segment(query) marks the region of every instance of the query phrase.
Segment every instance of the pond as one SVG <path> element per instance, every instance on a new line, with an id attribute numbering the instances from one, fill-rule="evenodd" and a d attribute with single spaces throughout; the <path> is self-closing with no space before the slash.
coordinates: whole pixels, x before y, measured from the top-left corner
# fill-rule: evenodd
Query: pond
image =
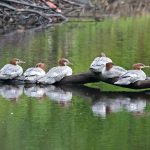
<path id="1" fill-rule="evenodd" d="M 0 147 L 4 150 L 46 150 L 50 149 L 57 150 L 120 150 L 128 150 L 132 149 L 139 150 L 146 150 L 150 149 L 150 93 L 149 89 L 137 90 L 133 90 L 114 86 L 101 82 L 84 85 L 78 85 L 71 86 L 67 85 L 61 86 L 44 86 L 4 85 L 0 85 Z M 87 71 L 91 62 L 97 56 L 103 51 L 113 60 L 115 64 L 122 66 L 127 69 L 131 69 L 133 64 L 139 62 L 150 65 L 149 59 L 150 55 L 150 17 L 144 16 L 145 17 L 126 18 L 115 20 L 106 20 L 102 22 L 94 22 L 86 20 L 80 21 L 71 21 L 65 24 L 58 25 L 49 29 L 41 30 L 19 31 L 5 35 L 0 35 L 0 68 L 5 64 L 9 62 L 11 58 L 16 57 L 27 62 L 21 66 L 25 69 L 32 66 L 39 62 L 44 62 L 47 66 L 47 71 L 53 66 L 57 65 L 57 60 L 61 57 L 68 58 L 74 65 L 72 66 L 74 74 Z M 146 74 L 150 77 L 150 69 L 145 69 Z"/>

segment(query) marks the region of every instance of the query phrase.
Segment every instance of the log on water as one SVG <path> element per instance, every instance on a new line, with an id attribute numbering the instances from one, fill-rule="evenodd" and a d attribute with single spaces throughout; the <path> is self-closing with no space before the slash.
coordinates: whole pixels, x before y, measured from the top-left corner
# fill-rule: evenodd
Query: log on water
<path id="1" fill-rule="evenodd" d="M 117 78 L 111 79 L 106 79 L 100 74 L 96 74 L 90 71 L 83 73 L 70 76 L 64 78 L 58 83 L 61 84 L 84 84 L 89 83 L 100 82 L 100 81 L 113 85 L 121 87 L 123 87 L 135 89 L 139 89 L 150 88 L 150 79 L 149 79 L 142 81 L 138 81 L 134 83 L 127 85 L 115 85 L 114 82 L 117 81 Z"/>

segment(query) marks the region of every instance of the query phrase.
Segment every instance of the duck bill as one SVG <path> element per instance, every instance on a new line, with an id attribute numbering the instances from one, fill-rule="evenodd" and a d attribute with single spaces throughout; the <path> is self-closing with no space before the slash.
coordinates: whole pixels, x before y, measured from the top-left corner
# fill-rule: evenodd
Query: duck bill
<path id="1" fill-rule="evenodd" d="M 150 68 L 150 66 L 143 66 L 140 68 Z"/>
<path id="2" fill-rule="evenodd" d="M 19 61 L 19 64 L 23 63 L 27 63 L 24 61 Z"/>
<path id="3" fill-rule="evenodd" d="M 73 63 L 69 62 L 69 65 L 73 65 Z"/>

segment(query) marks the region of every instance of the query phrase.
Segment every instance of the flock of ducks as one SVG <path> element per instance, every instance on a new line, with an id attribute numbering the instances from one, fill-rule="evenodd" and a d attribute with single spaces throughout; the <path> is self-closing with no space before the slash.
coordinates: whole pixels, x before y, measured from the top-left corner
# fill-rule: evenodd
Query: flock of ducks
<path id="1" fill-rule="evenodd" d="M 68 59 L 62 58 L 58 61 L 59 66 L 51 68 L 46 74 L 45 69 L 46 67 L 44 63 L 39 63 L 34 67 L 29 68 L 23 73 L 23 70 L 21 66 L 18 65 L 26 62 L 19 60 L 21 59 L 13 58 L 10 62 L 10 64 L 6 64 L 0 71 L 0 80 L 2 81 L 16 79 L 22 75 L 23 74 L 23 78 L 25 82 L 29 83 L 33 83 L 50 84 L 54 84 L 55 82 L 59 82 L 60 80 L 66 76 L 72 75 L 72 69 L 68 66 L 66 65 L 72 64 Z"/>
<path id="2" fill-rule="evenodd" d="M 23 69 L 22 68 L 19 64 L 24 63 L 26 62 L 19 60 L 21 59 L 13 58 L 10 62 L 10 64 L 6 64 L 0 71 L 0 80 L 2 80 L 2 81 L 15 79 L 19 77 L 23 74 L 24 80 L 26 82 L 38 83 L 45 84 L 53 84 L 60 81 L 62 79 L 66 76 L 68 76 L 72 75 L 72 68 L 67 65 L 72 64 L 68 59 L 63 58 L 59 59 L 58 64 L 58 66 L 51 68 L 46 74 L 45 69 L 46 68 L 44 63 L 37 63 L 35 67 L 29 68 L 23 73 Z M 144 80 L 146 79 L 146 75 L 141 69 L 143 68 L 150 67 L 145 65 L 141 63 L 138 63 L 133 65 L 134 69 L 132 70 L 127 70 L 119 66 L 114 65 L 111 59 L 107 57 L 103 52 L 99 57 L 96 57 L 90 66 L 90 70 L 93 72 L 100 73 L 103 77 L 107 79 L 112 78 L 116 78 L 117 76 L 118 80 L 113 84 L 123 85 L 127 85 L 135 82 L 140 80 Z"/>
<path id="3" fill-rule="evenodd" d="M 128 85 L 135 82 L 140 80 L 144 80 L 146 79 L 146 75 L 142 69 L 143 68 L 145 68 L 150 67 L 150 66 L 147 66 L 141 63 L 134 64 L 133 66 L 133 70 L 127 70 L 119 66 L 114 65 L 111 59 L 107 57 L 105 57 L 107 56 L 103 53 L 102 52 L 100 56 L 95 58 L 90 67 L 90 69 L 94 72 L 101 73 L 103 77 L 107 79 L 112 78 L 118 78 L 116 82 L 113 84 L 122 85 Z"/>

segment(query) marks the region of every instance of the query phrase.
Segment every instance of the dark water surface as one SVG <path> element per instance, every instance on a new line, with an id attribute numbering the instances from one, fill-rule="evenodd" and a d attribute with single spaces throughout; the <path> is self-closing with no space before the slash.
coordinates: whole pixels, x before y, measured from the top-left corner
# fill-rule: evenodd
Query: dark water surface
<path id="1" fill-rule="evenodd" d="M 150 150 L 150 90 L 132 90 L 117 87 L 100 82 L 100 83 L 89 84 L 85 86 L 63 86 L 59 87 L 51 86 L 34 86 L 0 85 L 0 147 L 4 150 L 47 150 L 51 149 L 56 150 L 141 150 Z M 21 32 L 12 33 L 4 36 L 0 36 L 0 68 L 5 64 L 9 62 L 12 57 L 17 57 L 27 62 L 21 66 L 25 69 L 32 66 L 41 61 L 47 63 L 47 70 L 57 64 L 57 60 L 61 57 L 66 57 L 74 64 L 72 68 L 74 73 L 87 71 L 92 60 L 102 52 L 105 52 L 115 63 L 128 69 L 132 69 L 132 64 L 139 62 L 150 65 L 149 56 L 150 58 L 150 17 L 146 17 L 130 18 L 115 20 L 107 20 L 103 22 L 72 22 L 54 27 L 46 30 Z M 145 69 L 146 74 L 150 77 L 150 69 Z"/>

